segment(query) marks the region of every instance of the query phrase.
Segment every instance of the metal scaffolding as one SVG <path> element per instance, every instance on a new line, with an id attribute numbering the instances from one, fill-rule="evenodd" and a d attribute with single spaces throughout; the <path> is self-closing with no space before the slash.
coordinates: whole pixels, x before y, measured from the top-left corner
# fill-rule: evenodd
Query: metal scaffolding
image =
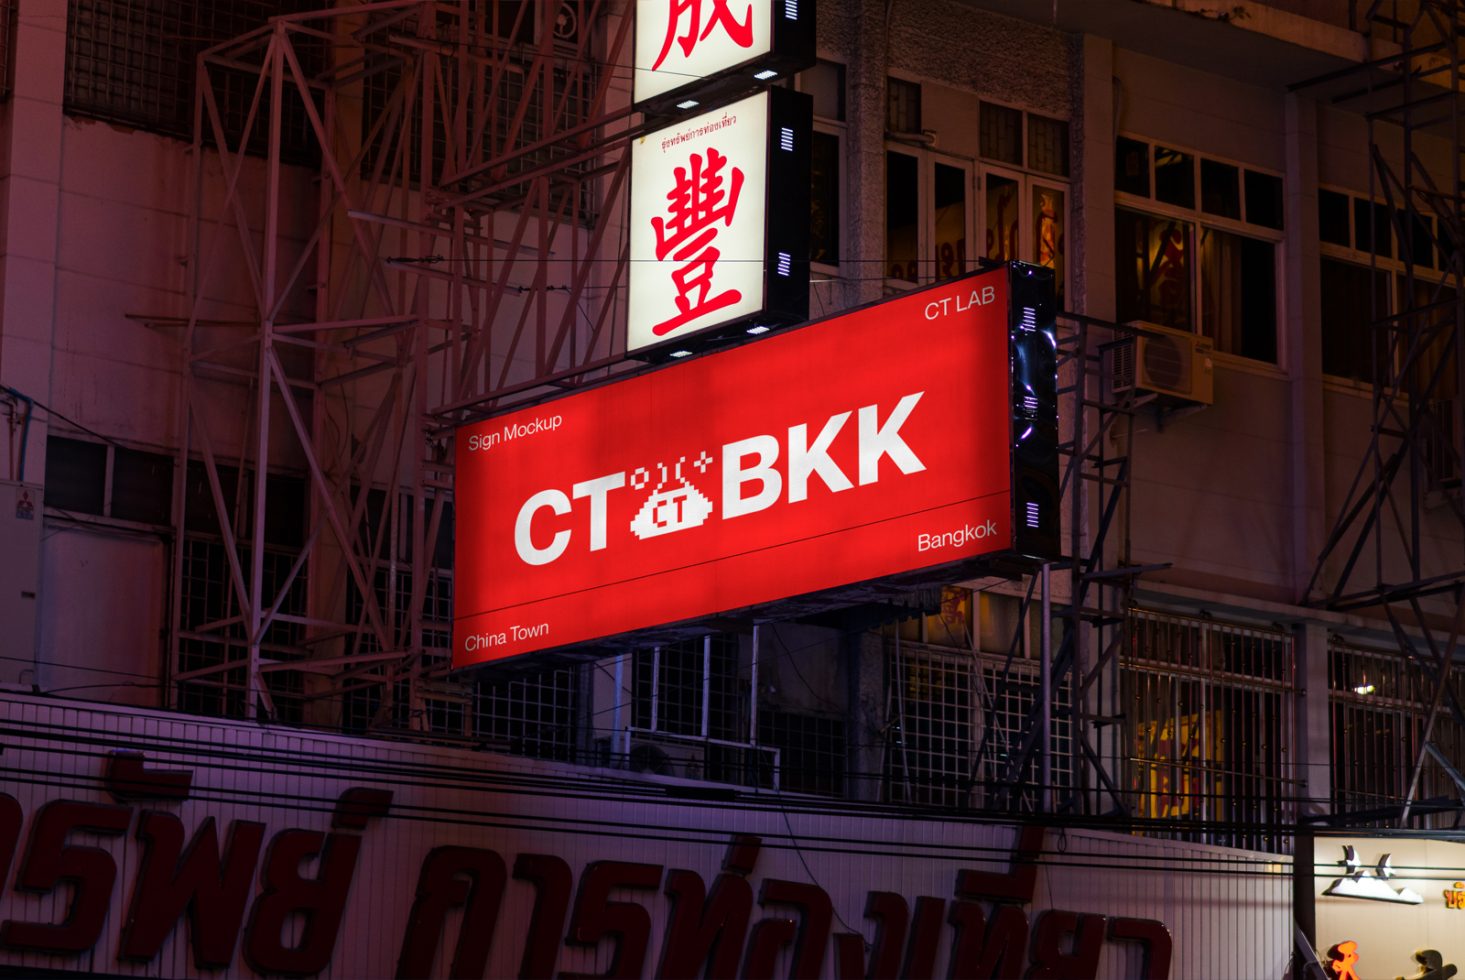
<path id="1" fill-rule="evenodd" d="M 1111 352 L 1117 345 L 1134 344 L 1133 328 L 1074 314 L 1059 315 L 1060 415 L 1066 427 L 1059 449 L 1062 460 L 1060 490 L 1067 510 L 1063 558 L 1031 576 L 1021 607 L 1022 613 L 1002 673 L 1002 682 L 1013 682 L 1012 667 L 1021 655 L 1024 633 L 1033 617 L 1040 623 L 1040 689 L 1016 745 L 997 745 L 990 736 L 997 731 L 995 696 L 982 705 L 984 737 L 974 757 L 976 767 L 999 757 L 1001 777 L 987 791 L 996 809 L 1131 817 L 1135 794 L 1127 789 L 1122 739 L 1118 737 L 1117 667 L 1129 644 L 1130 593 L 1135 579 L 1150 568 L 1130 563 L 1127 510 L 1135 416 L 1145 410 L 1160 411 L 1153 395 L 1112 391 Z M 1074 775 L 1070 786 L 1054 780 L 1054 703 L 1067 703 L 1072 756 L 1064 767 Z M 1053 573 L 1067 582 L 1066 596 L 1054 601 Z M 1055 639 L 1050 626 L 1056 619 L 1063 627 Z"/>
<path id="2" fill-rule="evenodd" d="M 194 136 L 194 242 L 173 524 L 176 532 L 168 688 L 175 704 L 189 690 L 221 691 L 226 713 L 338 726 L 353 704 L 365 727 L 425 728 L 425 695 L 454 696 L 447 674 L 451 574 L 432 558 L 451 517 L 451 426 L 467 417 L 544 397 L 636 367 L 621 356 L 628 245 L 623 230 L 630 140 L 636 133 L 628 93 L 629 17 L 608 0 L 551 3 L 385 1 L 275 18 L 265 27 L 206 50 L 199 60 Z M 1105 380 L 1105 343 L 1123 331 L 1111 324 L 1065 315 L 1060 342 L 1069 556 L 1052 569 L 1069 583 L 1069 599 L 1052 605 L 1035 575 L 1022 615 L 1045 605 L 1065 623 L 1046 676 L 1071 694 L 1076 783 L 1044 806 L 1086 813 L 1126 812 L 1112 701 L 1134 567 L 1116 533 L 1127 496 L 1128 456 L 1113 450 L 1110 435 L 1133 417 L 1133 393 L 1116 405 Z M 996 807 L 1030 808 L 1034 779 L 1050 787 L 1047 695 L 1037 699 L 1017 752 L 1004 745 Z M 186 597 L 192 552 L 184 543 L 203 526 L 228 565 L 217 601 L 200 609 Z M 270 534 L 280 495 L 269 471 L 283 467 L 304 473 L 308 496 L 302 534 L 284 546 Z M 300 157 L 318 160 L 314 213 L 299 214 Z M 241 268 L 252 288 L 241 317 L 219 295 Z M 307 151 L 288 151 L 284 127 L 294 124 Z M 984 742 L 978 761 L 997 752 Z"/>
<path id="3" fill-rule="evenodd" d="M 1465 624 L 1465 550 L 1440 544 L 1465 531 L 1465 513 L 1460 494 L 1461 461 L 1465 456 L 1465 361 L 1460 356 L 1465 315 L 1465 209 L 1461 180 L 1462 128 L 1465 95 L 1461 59 L 1465 6 L 1459 0 L 1375 1 L 1358 5 L 1357 24 L 1385 54 L 1361 65 L 1292 86 L 1294 90 L 1329 97 L 1333 104 L 1364 114 L 1368 125 L 1371 201 L 1355 234 L 1366 239 L 1375 291 L 1373 419 L 1367 450 L 1316 564 L 1308 594 L 1317 604 L 1339 610 L 1373 610 L 1387 619 L 1400 648 L 1433 682 L 1432 703 L 1398 820 L 1407 824 L 1428 760 L 1438 758 L 1430 733 L 1441 710 L 1465 722 L 1454 684 L 1458 642 Z M 1448 154 L 1444 174 L 1426 164 L 1431 149 Z M 1389 280 L 1378 278 L 1382 258 L 1393 272 L 1395 303 L 1388 303 Z"/>
<path id="4" fill-rule="evenodd" d="M 325 722 L 347 696 L 364 691 L 376 717 L 420 717 L 422 695 L 447 669 L 446 578 L 432 556 L 451 513 L 450 424 L 466 415 L 559 392 L 617 369 L 614 339 L 627 256 L 621 222 L 631 134 L 625 71 L 630 21 L 605 0 L 548 3 L 387 1 L 273 18 L 265 27 L 205 50 L 198 63 L 194 134 L 192 305 L 187 322 L 176 492 L 170 692 L 212 684 L 246 717 L 276 717 L 282 689 L 303 705 L 300 720 Z M 185 538 L 201 522 L 216 532 L 229 567 L 223 599 L 205 615 L 184 606 Z M 283 464 L 305 472 L 309 500 L 303 535 L 281 554 L 267 527 L 278 504 L 268 471 Z M 315 214 L 298 213 L 303 170 L 286 165 L 282 128 L 292 118 L 304 126 L 309 157 L 318 159 Z M 252 288 L 244 318 L 220 317 L 222 283 L 244 269 Z M 194 457 L 203 461 L 191 504 L 185 485 Z M 221 416 L 222 392 L 234 398 L 235 415 Z"/>

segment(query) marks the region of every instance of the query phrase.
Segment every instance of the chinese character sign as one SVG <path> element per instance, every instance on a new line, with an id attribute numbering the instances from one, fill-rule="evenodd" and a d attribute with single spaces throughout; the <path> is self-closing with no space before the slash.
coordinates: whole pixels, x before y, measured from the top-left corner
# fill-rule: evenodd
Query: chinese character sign
<path id="1" fill-rule="evenodd" d="M 628 347 L 632 351 L 756 313 L 763 308 L 766 265 L 765 209 L 767 158 L 768 95 L 759 95 L 643 137 L 633 145 Z"/>
<path id="2" fill-rule="evenodd" d="M 773 0 L 638 0 L 636 7 L 636 31 L 634 97 L 639 102 L 694 83 L 770 51 L 772 43 Z"/>

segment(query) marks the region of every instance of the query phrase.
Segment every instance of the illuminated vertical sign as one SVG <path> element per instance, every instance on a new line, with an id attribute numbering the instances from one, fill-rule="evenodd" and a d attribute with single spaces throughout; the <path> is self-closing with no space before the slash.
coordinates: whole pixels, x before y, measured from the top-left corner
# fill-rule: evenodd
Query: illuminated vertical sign
<path id="1" fill-rule="evenodd" d="M 814 0 L 637 0 L 633 84 L 635 102 L 645 111 L 692 107 L 711 99 L 732 96 L 737 88 L 746 88 L 814 64 Z"/>
<path id="2" fill-rule="evenodd" d="M 808 316 L 808 160 L 812 113 L 808 97 L 777 88 L 647 134 L 633 143 L 627 350 L 633 352 L 668 343 L 678 349 L 686 338 L 729 324 L 763 320 L 784 324 Z"/>

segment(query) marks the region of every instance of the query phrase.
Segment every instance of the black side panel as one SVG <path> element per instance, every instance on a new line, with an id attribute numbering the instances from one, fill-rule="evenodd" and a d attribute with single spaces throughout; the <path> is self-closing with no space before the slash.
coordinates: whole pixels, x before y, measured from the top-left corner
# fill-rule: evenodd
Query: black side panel
<path id="1" fill-rule="evenodd" d="M 1014 551 L 1020 555 L 1044 561 L 1056 560 L 1061 554 L 1058 449 L 1055 286 L 1053 270 L 1023 263 L 1009 265 L 1010 297 L 1009 347 L 1011 363 L 1010 388 L 1012 403 L 1012 464 Z"/>

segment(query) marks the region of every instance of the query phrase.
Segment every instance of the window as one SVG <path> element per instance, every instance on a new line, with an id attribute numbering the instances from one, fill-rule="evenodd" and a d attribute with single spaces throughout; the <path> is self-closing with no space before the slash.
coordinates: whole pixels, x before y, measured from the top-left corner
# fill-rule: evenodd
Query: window
<path id="1" fill-rule="evenodd" d="M 887 147 L 886 196 L 886 277 L 900 284 L 934 282 L 972 270 L 978 256 L 1000 262 L 1026 260 L 1055 270 L 1061 307 L 1066 279 L 1065 256 L 1068 194 L 1066 185 L 1047 176 L 1066 177 L 1069 171 L 1068 122 L 981 100 L 978 107 L 979 161 L 965 160 L 921 146 L 930 141 L 924 133 L 916 140 L 909 131 L 890 130 L 893 138 Z M 982 240 L 972 242 L 972 229 L 981 229 Z M 894 100 L 905 105 L 912 98 L 904 95 Z"/>
<path id="2" fill-rule="evenodd" d="M 929 645 L 968 650 L 973 649 L 974 631 L 974 594 L 970 590 L 958 587 L 942 587 L 940 610 L 927 615 L 910 617 L 896 626 L 903 641 L 922 643 Z"/>
<path id="3" fill-rule="evenodd" d="M 783 790 L 838 796 L 843 795 L 847 768 L 845 726 L 843 719 L 774 709 L 760 710 L 758 722 L 760 744 L 779 749 L 779 787 Z"/>
<path id="4" fill-rule="evenodd" d="M 1055 119 L 983 100 L 979 107 L 979 146 L 983 164 L 980 175 L 984 257 L 999 262 L 1023 260 L 1054 269 L 1059 306 L 1063 308 L 1066 280 L 1067 187 L 1045 176 L 1067 178 L 1069 171 L 1069 127 L 1066 120 Z"/>
<path id="5" fill-rule="evenodd" d="M 1320 276 L 1323 371 L 1327 374 L 1371 384 L 1375 379 L 1377 366 L 1382 365 L 1388 353 L 1382 334 L 1374 330 L 1373 322 L 1387 307 L 1389 285 L 1387 272 L 1323 255 Z"/>
<path id="6" fill-rule="evenodd" d="M 912 134 L 921 132 L 921 88 L 920 83 L 890 77 L 887 81 L 887 110 L 886 127 L 889 132 L 895 133 Z"/>
<path id="7" fill-rule="evenodd" d="M 484 679 L 476 684 L 473 697 L 473 735 L 492 748 L 518 755 L 574 762 L 580 687 L 576 669 L 560 667 L 503 680 Z"/>
<path id="8" fill-rule="evenodd" d="M 730 740 L 742 737 L 742 700 L 738 672 L 738 645 L 736 638 L 716 634 L 709 645 L 698 639 L 635 651 L 632 660 L 632 726 L 646 731 L 688 736 L 701 736 Z"/>
<path id="9" fill-rule="evenodd" d="M 47 439 L 47 468 L 45 503 L 48 508 L 73 514 L 88 514 L 137 523 L 164 526 L 172 524 L 173 457 L 105 443 L 85 441 L 53 435 Z"/>
<path id="10" fill-rule="evenodd" d="M 0 66 L 0 99 L 8 99 L 13 90 L 13 75 L 15 60 L 17 0 L 0 0 L 0 58 L 4 59 Z"/>
<path id="11" fill-rule="evenodd" d="M 1335 638 L 1329 645 L 1329 710 L 1332 735 L 1330 772 L 1333 811 L 1343 813 L 1395 808 L 1404 802 L 1424 738 L 1433 694 L 1433 679 L 1417 663 L 1399 652 L 1363 649 Z M 1427 738 L 1448 760 L 1465 757 L 1465 732 L 1447 708 L 1437 712 Z M 1452 778 L 1433 755 L 1425 756 L 1415 800 L 1458 795 Z M 1415 826 L 1454 826 L 1453 814 L 1418 817 Z M 1392 827 L 1399 825 L 1397 813 L 1354 822 Z M 1465 698 L 1459 679 L 1450 675 L 1455 698 Z"/>
<path id="12" fill-rule="evenodd" d="M 950 278 L 968 270 L 968 230 L 972 225 L 971 164 L 931 152 L 911 152 L 891 149 L 886 152 L 887 208 L 886 274 L 890 279 L 914 283 Z"/>
<path id="13" fill-rule="evenodd" d="M 798 76 L 798 88 L 812 96 L 815 121 L 811 144 L 811 182 L 810 259 L 812 263 L 838 267 L 840 259 L 841 203 L 843 192 L 842 158 L 845 124 L 845 67 L 841 64 L 821 60 Z"/>
<path id="14" fill-rule="evenodd" d="M 1388 207 L 1345 192 L 1323 188 L 1318 193 L 1321 301 L 1324 373 L 1367 384 L 1393 382 L 1404 353 L 1404 345 L 1389 343 L 1401 330 L 1427 339 L 1412 368 L 1411 383 L 1437 403 L 1456 398 L 1457 381 L 1450 341 L 1457 297 L 1446 276 L 1437 270 L 1440 258 L 1435 245 L 1436 219 L 1429 215 L 1400 213 L 1391 218 Z M 1440 463 L 1455 471 L 1448 433 L 1440 432 Z M 1449 411 L 1438 413 L 1443 425 L 1448 423 Z M 1404 274 L 1412 267 L 1412 280 Z M 1395 329 L 1385 329 L 1385 320 Z"/>
<path id="15" fill-rule="evenodd" d="M 613 747 L 612 753 L 628 752 L 619 758 L 633 770 L 737 784 L 773 785 L 773 751 L 751 743 L 750 702 L 751 679 L 744 667 L 739 636 L 715 632 L 705 637 L 634 651 L 628 659 L 630 690 L 628 748 Z"/>
<path id="16" fill-rule="evenodd" d="M 981 157 L 1019 167 L 1022 163 L 1022 112 L 1017 109 L 983 101 L 980 106 L 979 125 L 979 143 Z"/>
<path id="17" fill-rule="evenodd" d="M 1128 759 L 1126 778 L 1137 815 L 1195 827 L 1174 832 L 1179 839 L 1275 851 L 1284 846 L 1298 789 L 1284 748 L 1293 735 L 1292 705 L 1295 698 L 1292 637 L 1284 632 L 1224 624 L 1211 620 L 1132 610 L 1129 651 L 1121 662 L 1120 697 Z"/>
<path id="18" fill-rule="evenodd" d="M 227 4 L 196 0 L 69 0 L 67 5 L 66 60 L 64 107 L 69 114 L 124 124 L 183 139 L 192 138 L 197 55 L 206 48 L 263 26 L 271 16 L 306 11 L 320 6 L 310 0 L 232 0 Z M 211 65 L 214 89 L 232 146 L 241 136 L 255 87 L 254 72 Z M 308 163 L 316 158 L 314 138 L 303 104 L 291 85 L 282 111 L 283 154 L 289 162 Z M 315 74 L 325 62 L 324 42 L 296 32 L 291 38 L 307 76 Z M 264 153 L 267 125 L 262 111 L 251 134 L 251 152 Z"/>
<path id="19" fill-rule="evenodd" d="M 1280 240 L 1282 188 L 1280 177 L 1179 149 L 1121 136 L 1116 142 L 1116 235 L 1115 252 L 1118 318 L 1122 321 L 1143 320 L 1210 337 L 1218 351 L 1269 363 L 1277 363 L 1277 265 Z"/>

